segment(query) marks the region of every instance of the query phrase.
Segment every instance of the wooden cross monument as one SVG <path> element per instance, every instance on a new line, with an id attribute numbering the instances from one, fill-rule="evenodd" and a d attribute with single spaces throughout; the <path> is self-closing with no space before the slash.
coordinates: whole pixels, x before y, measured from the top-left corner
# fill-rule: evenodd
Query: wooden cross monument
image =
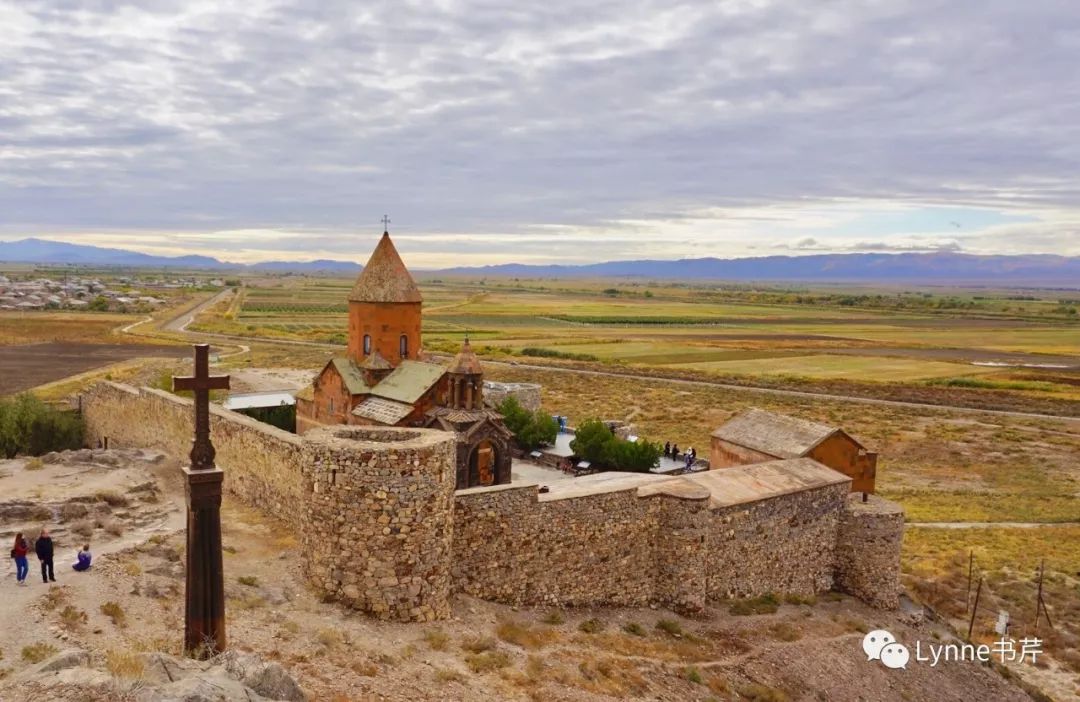
<path id="1" fill-rule="evenodd" d="M 209 344 L 196 344 L 195 348 L 195 372 L 193 376 L 173 378 L 173 391 L 189 390 L 194 392 L 194 437 L 189 467 L 185 468 L 188 507 L 187 522 L 185 633 L 184 649 L 186 654 L 198 658 L 209 657 L 226 649 L 225 616 L 220 510 L 222 495 L 223 471 L 215 466 L 215 451 L 210 440 L 209 409 L 209 394 L 211 389 L 229 389 L 229 376 L 209 376 Z"/>

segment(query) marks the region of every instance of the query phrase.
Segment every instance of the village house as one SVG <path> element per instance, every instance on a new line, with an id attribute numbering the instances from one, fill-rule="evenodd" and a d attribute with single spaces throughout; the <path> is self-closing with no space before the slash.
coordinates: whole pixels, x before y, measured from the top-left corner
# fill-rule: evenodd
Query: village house
<path id="1" fill-rule="evenodd" d="M 719 469 L 784 459 L 807 457 L 852 478 L 851 492 L 873 493 L 875 488 L 877 453 L 868 451 L 860 442 L 839 428 L 758 409 L 752 409 L 735 416 L 711 434 L 710 468 Z"/>
<path id="2" fill-rule="evenodd" d="M 388 233 L 384 233 L 348 296 L 348 336 L 347 355 L 331 359 L 308 387 L 296 394 L 296 422 L 299 435 L 321 426 L 337 424 L 437 428 L 454 433 L 457 438 L 457 488 L 510 483 L 512 436 L 498 412 L 485 407 L 483 399 L 483 369 L 466 338 L 461 351 L 448 366 L 426 360 L 421 349 L 422 295 L 395 248 Z"/>

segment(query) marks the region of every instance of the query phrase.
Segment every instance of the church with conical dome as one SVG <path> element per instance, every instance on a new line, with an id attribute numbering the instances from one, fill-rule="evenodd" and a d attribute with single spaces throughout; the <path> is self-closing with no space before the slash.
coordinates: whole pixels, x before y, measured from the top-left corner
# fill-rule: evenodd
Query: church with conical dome
<path id="1" fill-rule="evenodd" d="M 457 489 L 510 483 L 512 435 L 496 410 L 484 406 L 483 369 L 467 338 L 460 352 L 445 366 L 424 357 L 421 341 L 422 295 L 386 230 L 348 295 L 348 336 L 347 355 L 331 359 L 308 387 L 297 394 L 297 432 L 302 434 L 315 427 L 337 424 L 436 428 L 454 433 L 457 438 Z"/>

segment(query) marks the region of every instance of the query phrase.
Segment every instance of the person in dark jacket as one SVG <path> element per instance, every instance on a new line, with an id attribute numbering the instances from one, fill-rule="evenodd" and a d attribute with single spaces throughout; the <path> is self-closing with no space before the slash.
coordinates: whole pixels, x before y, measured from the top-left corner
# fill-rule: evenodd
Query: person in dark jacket
<path id="1" fill-rule="evenodd" d="M 35 552 L 41 564 L 41 572 L 44 583 L 55 582 L 53 558 L 54 558 L 54 544 L 46 529 L 42 529 L 40 535 L 36 541 L 35 546 Z"/>
<path id="2" fill-rule="evenodd" d="M 25 582 L 28 572 L 28 561 L 27 557 L 29 549 L 29 544 L 21 532 L 16 534 L 12 555 L 15 561 L 17 573 L 17 584 L 21 586 L 25 586 Z"/>
<path id="3" fill-rule="evenodd" d="M 664 454 L 663 454 L 665 458 L 670 458 L 671 454 L 671 442 L 666 442 L 664 446 Z"/>
<path id="4" fill-rule="evenodd" d="M 92 557 L 89 544 L 85 544 L 82 550 L 77 553 L 77 560 L 72 566 L 75 571 L 82 572 L 90 569 Z"/>

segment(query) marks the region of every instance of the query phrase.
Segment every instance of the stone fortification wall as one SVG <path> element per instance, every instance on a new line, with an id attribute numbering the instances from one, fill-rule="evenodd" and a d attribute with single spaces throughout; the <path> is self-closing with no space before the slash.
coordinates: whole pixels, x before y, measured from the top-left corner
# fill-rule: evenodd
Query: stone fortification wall
<path id="1" fill-rule="evenodd" d="M 458 491 L 455 499 L 454 578 L 456 589 L 474 596 L 511 604 L 589 605 L 602 603 L 630 606 L 644 605 L 653 599 L 655 570 L 654 546 L 659 502 L 639 499 L 634 489 L 540 502 L 536 485 L 524 487 L 499 486 Z"/>
<path id="2" fill-rule="evenodd" d="M 529 411 L 535 411 L 541 408 L 541 386 L 537 384 L 525 383 L 507 383 L 491 381 L 485 381 L 483 387 L 484 398 L 485 404 L 491 407 L 496 407 L 504 401 L 507 397 L 512 396 L 516 398 L 523 408 Z"/>
<path id="3" fill-rule="evenodd" d="M 904 515 L 899 505 L 870 494 L 865 504 L 860 493 L 853 493 L 848 498 L 840 517 L 836 552 L 836 585 L 838 589 L 853 595 L 874 606 L 885 608 L 899 607 L 899 595 L 901 590 L 899 565 L 904 526 Z"/>
<path id="4" fill-rule="evenodd" d="M 305 460 L 302 454 L 302 440 L 295 435 L 235 412 L 211 404 L 211 439 L 216 451 L 216 463 L 225 470 L 225 488 L 244 502 L 282 519 L 291 526 L 299 525 L 299 511 L 309 490 L 305 485 Z M 87 441 L 92 445 L 107 438 L 110 447 L 154 447 L 184 460 L 190 452 L 194 422 L 192 401 L 161 390 L 135 387 L 102 381 L 83 396 L 83 414 L 87 428 Z"/>
<path id="5" fill-rule="evenodd" d="M 848 488 L 848 482 L 712 510 L 708 552 L 703 556 L 708 562 L 708 595 L 710 599 L 754 597 L 769 593 L 809 595 L 831 588 L 837 529 Z"/>
<path id="6" fill-rule="evenodd" d="M 301 535 L 305 572 L 319 593 L 379 617 L 404 621 L 426 621 L 448 617 L 451 590 L 510 604 L 607 605 L 637 606 L 654 603 L 694 612 L 711 599 L 778 593 L 809 594 L 836 586 L 878 607 L 897 607 L 903 515 L 899 507 L 874 496 L 866 503 L 846 497 L 849 481 L 804 458 L 801 466 L 774 463 L 671 478 L 647 475 L 603 474 L 552 485 L 552 492 L 540 495 L 536 486 L 501 486 L 454 491 L 454 435 L 432 430 L 339 426 L 316 429 L 302 438 L 212 405 L 211 433 L 227 489 L 241 500 L 279 518 Z M 189 452 L 193 419 L 191 401 L 157 390 L 101 382 L 82 399 L 90 444 L 107 437 L 111 446 L 156 447 L 182 458 Z"/>
<path id="7" fill-rule="evenodd" d="M 382 618 L 423 621 L 449 616 L 450 556 L 454 479 L 453 434 L 431 430 L 407 430 L 341 426 L 315 430 L 302 438 L 211 404 L 211 437 L 217 453 L 216 462 L 225 472 L 225 489 L 246 503 L 284 521 L 289 528 L 300 534 L 306 573 L 320 593 Z M 156 447 L 180 458 L 187 457 L 193 432 L 193 402 L 163 391 L 101 382 L 82 398 L 89 443 L 107 438 L 110 446 Z"/>
<path id="8" fill-rule="evenodd" d="M 453 538 L 453 494 L 455 483 L 454 435 L 434 430 L 341 426 L 316 429 L 305 436 L 305 450 L 310 456 L 312 491 L 305 504 L 302 544 L 309 563 L 308 577 L 322 593 L 382 618 L 409 621 L 429 621 L 449 617 L 451 543 Z"/>
<path id="9" fill-rule="evenodd" d="M 584 605 L 605 604 L 636 606 L 653 602 L 685 611 L 700 609 L 707 599 L 756 596 L 768 593 L 810 595 L 833 587 L 837 537 L 848 491 L 847 481 L 730 506 L 709 507 L 708 490 L 677 480 L 617 491 L 550 499 L 538 494 L 535 486 L 476 488 L 455 493 L 454 588 L 471 595 L 515 605 L 538 604 Z M 897 572 L 898 560 L 893 560 L 892 573 Z"/>

